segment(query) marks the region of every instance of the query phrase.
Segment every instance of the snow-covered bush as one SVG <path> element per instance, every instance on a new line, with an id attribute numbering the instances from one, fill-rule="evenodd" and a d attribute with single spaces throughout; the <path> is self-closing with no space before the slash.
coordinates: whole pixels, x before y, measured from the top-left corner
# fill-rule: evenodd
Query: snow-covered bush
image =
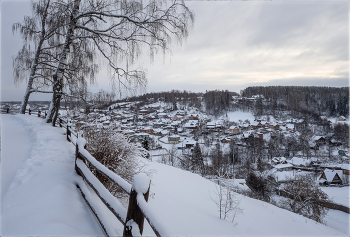
<path id="1" fill-rule="evenodd" d="M 327 194 L 322 191 L 317 184 L 313 178 L 309 175 L 297 175 L 294 180 L 289 180 L 280 188 L 284 194 L 288 198 L 282 199 L 282 203 L 283 207 L 294 212 L 302 215 L 309 218 L 322 223 L 324 217 L 327 213 L 327 209 L 321 205 L 322 202 L 327 200 L 328 198 Z"/>
<path id="2" fill-rule="evenodd" d="M 129 141 L 128 137 L 111 129 L 102 130 L 100 131 L 92 128 L 84 131 L 84 136 L 87 141 L 87 149 L 93 157 L 109 169 L 113 171 L 132 184 L 133 176 L 138 173 L 141 172 L 145 165 L 140 161 L 139 157 L 144 157 L 147 153 L 144 148 L 137 144 Z M 95 175 L 105 186 L 112 194 L 116 195 L 120 194 L 121 189 L 102 174 L 96 171 Z"/>

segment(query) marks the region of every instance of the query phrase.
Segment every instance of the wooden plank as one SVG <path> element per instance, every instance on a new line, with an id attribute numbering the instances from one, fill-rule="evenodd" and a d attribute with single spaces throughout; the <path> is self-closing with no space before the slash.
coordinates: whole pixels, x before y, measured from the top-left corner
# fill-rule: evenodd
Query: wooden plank
<path id="1" fill-rule="evenodd" d="M 97 190 L 100 188 L 97 188 L 93 185 L 92 184 L 86 177 L 84 173 L 77 164 L 76 166 L 76 170 L 77 172 L 91 188 L 94 190 L 97 195 L 106 206 L 116 217 L 124 226 L 125 222 L 125 217 L 123 218 L 120 214 L 116 212 L 112 206 L 101 196 L 99 191 Z M 101 184 L 103 187 L 103 188 L 105 187 Z M 86 168 L 88 169 L 87 166 Z"/>
<path id="2" fill-rule="evenodd" d="M 101 220 L 90 203 L 88 201 L 86 198 L 85 194 L 84 193 L 78 184 L 76 184 L 76 186 L 80 191 L 82 195 L 82 196 L 91 210 L 98 221 L 105 234 L 105 235 L 109 237 L 109 236 L 106 229 L 103 224 Z"/>

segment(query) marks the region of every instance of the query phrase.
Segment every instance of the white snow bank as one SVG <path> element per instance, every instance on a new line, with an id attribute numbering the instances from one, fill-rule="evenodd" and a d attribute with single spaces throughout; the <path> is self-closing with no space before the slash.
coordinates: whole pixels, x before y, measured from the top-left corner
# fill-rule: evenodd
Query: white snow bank
<path id="1" fill-rule="evenodd" d="M 326 193 L 331 200 L 335 203 L 345 206 L 349 207 L 349 186 L 341 187 L 326 187 L 320 186 L 321 190 Z"/>
<path id="2" fill-rule="evenodd" d="M 146 175 L 148 174 L 143 173 L 139 173 L 139 174 L 134 175 L 133 180 L 132 189 L 136 191 L 138 193 L 142 194 L 146 194 L 150 185 L 150 178 Z"/>
<path id="3" fill-rule="evenodd" d="M 2 156 L 1 165 L 1 193 L 2 197 L 7 191 L 11 183 L 14 179 L 18 171 L 19 173 L 22 166 L 23 166 L 27 158 L 27 154 L 29 153 L 31 148 L 34 141 L 29 134 L 30 133 L 25 132 L 26 128 L 16 116 L 2 114 L 1 117 L 1 158 Z M 19 146 L 22 149 L 18 149 Z"/>
<path id="4" fill-rule="evenodd" d="M 149 204 L 146 202 L 142 193 L 138 193 L 137 196 L 137 201 L 138 205 L 144 214 L 146 218 L 150 225 L 154 227 L 161 237 L 162 236 L 171 236 L 167 230 L 166 225 L 166 224 L 162 222 L 160 217 L 155 214 L 154 210 L 150 208 Z"/>
<path id="5" fill-rule="evenodd" d="M 275 236 L 328 236 L 341 235 L 343 234 L 336 230 L 299 215 L 258 200 L 253 199 L 237 194 L 236 198 L 241 201 L 238 207 L 242 209 L 242 213 L 237 212 L 234 220 L 223 220 L 219 219 L 219 212 L 216 204 L 211 198 L 217 201 L 219 197 L 215 196 L 216 184 L 195 174 L 162 164 L 145 160 L 143 161 L 150 166 L 146 169 L 152 169 L 156 171 L 152 176 L 151 194 L 148 202 L 148 206 L 152 211 L 164 224 L 170 236 Z M 144 235 L 153 235 L 150 229 L 145 228 Z"/>
<path id="6" fill-rule="evenodd" d="M 331 227 L 340 231 L 348 236 L 350 236 L 350 223 L 349 225 L 350 219 L 350 215 L 346 213 L 341 211 L 335 210 L 330 209 L 327 214 L 324 220 L 327 226 Z"/>
<path id="7" fill-rule="evenodd" d="M 228 112 L 226 117 L 226 114 L 221 117 L 221 119 L 227 120 L 233 122 L 239 122 L 240 119 L 243 123 L 246 120 L 250 120 L 248 121 L 253 122 L 255 118 L 253 114 L 249 112 L 235 111 L 233 112 Z"/>
<path id="8" fill-rule="evenodd" d="M 23 141 L 23 137 L 30 137 L 34 143 L 15 143 L 5 148 L 10 151 L 2 154 L 2 171 L 9 169 L 10 160 L 15 158 L 8 155 L 12 152 L 15 153 L 19 150 L 23 150 L 25 161 L 19 169 L 6 192 L 2 193 L 1 206 L 1 236 L 17 235 L 18 236 L 37 236 L 41 235 L 50 236 L 67 235 L 72 236 L 85 235 L 94 236 L 104 234 L 92 213 L 89 209 L 75 185 L 74 181 L 77 176 L 74 169 L 74 147 L 67 142 L 62 128 L 53 127 L 42 119 L 35 116 L 23 115 L 3 115 L 2 128 L 6 127 L 2 133 L 2 141 L 10 140 L 15 141 Z M 18 125 L 18 128 L 26 127 L 26 129 L 21 129 L 22 132 L 11 132 L 16 130 Z M 22 160 L 23 157 L 14 157 Z M 29 152 L 26 146 L 30 146 Z"/>

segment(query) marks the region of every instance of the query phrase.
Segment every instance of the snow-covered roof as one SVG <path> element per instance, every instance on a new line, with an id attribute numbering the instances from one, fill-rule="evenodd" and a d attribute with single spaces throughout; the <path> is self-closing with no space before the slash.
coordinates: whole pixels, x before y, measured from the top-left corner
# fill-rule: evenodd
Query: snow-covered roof
<path id="1" fill-rule="evenodd" d="M 340 167 L 344 170 L 350 170 L 350 164 L 341 164 Z"/>
<path id="2" fill-rule="evenodd" d="M 286 168 L 293 167 L 293 165 L 289 164 L 279 164 L 275 165 L 276 170 L 277 169 L 281 169 Z"/>
<path id="3" fill-rule="evenodd" d="M 299 166 L 300 165 L 306 166 L 310 164 L 310 161 L 309 160 L 297 157 L 293 157 L 293 158 L 289 160 L 289 164 L 290 162 L 291 164 Z"/>
<path id="4" fill-rule="evenodd" d="M 286 123 L 286 128 L 293 129 L 294 129 L 294 124 L 292 124 L 288 123 L 287 125 Z"/>
<path id="5" fill-rule="evenodd" d="M 324 174 L 326 178 L 325 180 L 329 182 L 332 182 L 334 178 L 334 177 L 337 173 L 340 178 L 342 175 L 342 171 L 338 170 L 335 170 L 325 169 L 323 173 Z M 324 180 L 324 178 L 320 178 L 320 180 Z"/>

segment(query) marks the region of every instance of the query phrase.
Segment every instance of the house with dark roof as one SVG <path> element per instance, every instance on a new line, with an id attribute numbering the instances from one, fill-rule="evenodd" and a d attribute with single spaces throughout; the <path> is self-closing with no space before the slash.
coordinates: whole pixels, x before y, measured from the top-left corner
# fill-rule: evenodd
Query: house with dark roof
<path id="1" fill-rule="evenodd" d="M 319 179 L 319 183 L 322 184 L 326 185 L 331 184 L 342 184 L 342 171 L 340 170 L 335 170 L 325 169 Z"/>

